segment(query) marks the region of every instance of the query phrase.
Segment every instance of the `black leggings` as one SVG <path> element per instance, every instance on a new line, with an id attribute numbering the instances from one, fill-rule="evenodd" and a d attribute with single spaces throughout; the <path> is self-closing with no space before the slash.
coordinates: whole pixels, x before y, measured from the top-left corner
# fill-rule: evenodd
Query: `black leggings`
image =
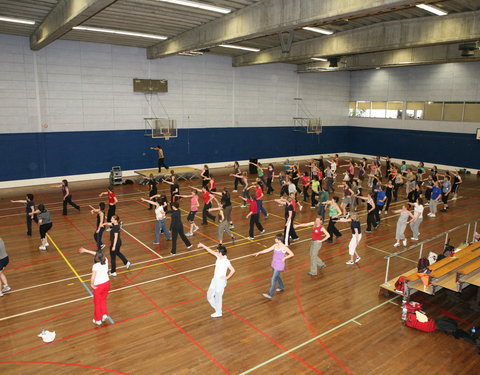
<path id="1" fill-rule="evenodd" d="M 161 168 L 162 166 L 167 169 L 169 169 L 169 168 L 165 163 L 165 158 L 159 158 L 158 161 L 158 172 L 161 172 Z"/>
<path id="2" fill-rule="evenodd" d="M 80 210 L 80 207 L 71 200 L 72 199 L 72 195 L 71 194 L 64 198 L 63 203 L 63 210 L 62 214 L 65 215 L 67 215 L 67 204 L 69 204 L 78 210 Z"/>
<path id="3" fill-rule="evenodd" d="M 190 248 L 191 244 L 187 237 L 185 236 L 183 226 L 178 226 L 180 227 L 173 227 L 169 229 L 171 229 L 172 237 L 172 248 L 171 253 L 175 254 L 176 252 L 176 246 L 178 235 L 182 239 L 186 246 Z"/>
<path id="4" fill-rule="evenodd" d="M 371 231 L 373 226 L 374 228 L 376 225 L 375 214 L 375 210 L 371 211 L 373 212 L 368 212 L 367 215 L 367 231 Z"/>
<path id="5" fill-rule="evenodd" d="M 259 215 L 258 213 L 256 214 L 251 214 L 250 218 L 249 233 L 249 237 L 253 238 L 254 236 L 254 224 L 261 233 L 264 229 L 259 220 Z"/>
<path id="6" fill-rule="evenodd" d="M 110 222 L 111 218 L 115 215 L 116 209 L 116 205 L 109 205 L 108 211 L 107 214 L 107 222 Z"/>
<path id="7" fill-rule="evenodd" d="M 116 271 L 116 258 L 117 256 L 121 259 L 125 266 L 128 263 L 128 259 L 120 252 L 121 244 L 122 243 L 118 244 L 117 245 L 115 249 L 110 248 L 111 268 L 111 273 L 115 273 Z"/>
<path id="8" fill-rule="evenodd" d="M 208 211 L 212 206 L 213 205 L 209 202 L 210 203 L 204 204 L 202 212 L 202 224 L 207 224 L 207 217 L 214 221 L 217 218 Z"/>
<path id="9" fill-rule="evenodd" d="M 328 225 L 327 230 L 330 235 L 330 237 L 329 241 L 333 240 L 333 236 L 335 235 L 337 237 L 341 237 L 342 235 L 335 225 L 337 221 L 336 219 L 330 218 Z"/>
<path id="10" fill-rule="evenodd" d="M 267 194 L 270 194 L 274 192 L 274 190 L 271 184 L 272 182 L 272 178 L 270 177 L 268 178 L 267 179 Z"/>

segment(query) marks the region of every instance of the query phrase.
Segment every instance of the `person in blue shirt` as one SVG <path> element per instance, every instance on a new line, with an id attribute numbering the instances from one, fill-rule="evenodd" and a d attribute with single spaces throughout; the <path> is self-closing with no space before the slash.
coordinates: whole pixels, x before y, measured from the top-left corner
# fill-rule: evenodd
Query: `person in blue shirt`
<path id="1" fill-rule="evenodd" d="M 442 190 L 439 185 L 439 181 L 435 181 L 431 187 L 432 189 L 431 198 L 429 203 L 430 213 L 427 215 L 430 217 L 436 217 L 437 207 L 438 202 L 440 201 Z"/>
<path id="2" fill-rule="evenodd" d="M 379 226 L 380 220 L 380 214 L 383 209 L 384 206 L 387 199 L 385 191 L 383 191 L 382 186 L 379 184 L 375 190 L 376 192 L 376 199 L 375 203 L 376 205 L 375 216 L 376 224 L 375 228 Z"/>

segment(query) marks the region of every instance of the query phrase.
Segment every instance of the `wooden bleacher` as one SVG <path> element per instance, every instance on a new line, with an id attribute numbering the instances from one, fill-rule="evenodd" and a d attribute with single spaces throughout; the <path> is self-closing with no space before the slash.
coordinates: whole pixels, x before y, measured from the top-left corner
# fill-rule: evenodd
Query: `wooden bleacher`
<path id="1" fill-rule="evenodd" d="M 175 175 L 177 176 L 179 180 L 191 180 L 197 177 L 196 173 L 198 169 L 190 167 L 175 167 L 171 166 L 168 171 L 167 169 L 164 173 L 158 173 L 158 169 L 155 168 L 153 169 L 136 170 L 133 172 L 143 179 L 148 178 L 152 174 L 155 178 L 157 180 L 170 175 L 170 170 L 174 170 Z"/>
<path id="2" fill-rule="evenodd" d="M 480 282 L 480 241 L 468 246 L 460 246 L 454 257 L 444 258 L 428 267 L 432 270 L 431 277 L 431 286 L 424 289 L 424 285 L 418 275 L 416 268 L 412 269 L 381 285 L 382 289 L 402 295 L 404 294 L 395 291 L 395 283 L 399 276 L 405 276 L 407 280 L 406 285 L 408 291 L 408 295 L 412 295 L 418 291 L 433 295 L 437 291 L 443 288 L 458 292 L 470 284 L 479 286 Z"/>

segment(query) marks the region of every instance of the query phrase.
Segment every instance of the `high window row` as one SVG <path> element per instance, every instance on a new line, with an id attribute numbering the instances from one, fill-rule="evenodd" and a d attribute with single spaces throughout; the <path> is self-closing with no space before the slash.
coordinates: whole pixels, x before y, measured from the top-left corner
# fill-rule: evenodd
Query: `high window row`
<path id="1" fill-rule="evenodd" d="M 422 120 L 480 122 L 480 102 L 413 102 L 391 101 L 386 102 L 368 101 L 351 101 L 349 104 L 349 117 L 377 118 L 396 119 Z"/>

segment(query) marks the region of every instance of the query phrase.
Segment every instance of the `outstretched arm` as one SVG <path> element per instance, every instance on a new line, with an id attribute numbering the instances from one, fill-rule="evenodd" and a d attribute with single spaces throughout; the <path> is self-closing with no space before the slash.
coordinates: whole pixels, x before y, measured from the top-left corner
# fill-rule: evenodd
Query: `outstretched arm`
<path id="1" fill-rule="evenodd" d="M 144 199 L 146 198 L 141 198 L 142 201 L 148 203 L 152 205 L 157 206 L 159 205 L 158 202 L 152 200 Z"/>
<path id="2" fill-rule="evenodd" d="M 91 250 L 89 250 L 83 247 L 80 247 L 78 251 L 81 254 L 85 254 L 96 255 L 96 252 Z"/>
<path id="3" fill-rule="evenodd" d="M 219 253 L 218 252 L 214 250 L 209 247 L 208 247 L 202 243 L 198 243 L 197 247 L 200 248 L 202 248 L 211 254 L 217 257 L 217 258 L 219 257 Z"/>

